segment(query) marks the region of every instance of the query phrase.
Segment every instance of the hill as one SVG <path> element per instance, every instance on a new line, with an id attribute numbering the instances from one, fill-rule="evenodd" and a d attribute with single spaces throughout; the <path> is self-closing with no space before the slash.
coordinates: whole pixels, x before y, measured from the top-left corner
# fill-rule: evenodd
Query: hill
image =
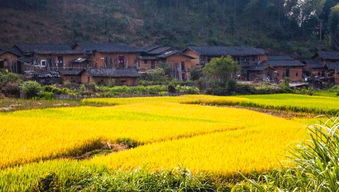
<path id="1" fill-rule="evenodd" d="M 282 52 L 302 56 L 309 56 L 315 49 L 323 49 L 336 48 L 337 31 L 339 19 L 335 6 L 339 0 L 309 0 L 305 1 L 289 0 L 244 0 L 240 1 L 232 0 L 211 0 L 207 1 L 199 0 L 145 0 L 141 1 L 135 0 L 35 0 L 28 1 L 20 0 L 2 0 L 0 4 L 0 47 L 8 47 L 15 43 L 50 42 L 74 42 L 78 41 L 123 42 L 139 46 L 154 44 L 172 46 L 182 48 L 188 45 L 247 45 L 265 48 L 270 48 L 272 52 L 278 53 Z"/>

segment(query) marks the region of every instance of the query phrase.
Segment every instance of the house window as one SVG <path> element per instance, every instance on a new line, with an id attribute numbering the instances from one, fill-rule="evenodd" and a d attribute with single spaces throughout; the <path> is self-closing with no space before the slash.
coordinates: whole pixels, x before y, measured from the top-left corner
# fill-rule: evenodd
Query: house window
<path id="1" fill-rule="evenodd" d="M 149 62 L 146 60 L 144 60 L 144 64 L 147 64 Z"/>
<path id="2" fill-rule="evenodd" d="M 155 61 L 151 61 L 151 69 L 155 69 L 155 65 L 156 67 L 155 62 Z"/>
<path id="3" fill-rule="evenodd" d="M 109 68 L 113 67 L 113 61 L 111 57 L 105 57 L 104 59 L 105 63 L 105 67 Z"/>
<path id="4" fill-rule="evenodd" d="M 118 58 L 118 62 L 119 68 L 125 68 L 125 57 L 123 56 L 119 56 Z"/>
<path id="5" fill-rule="evenodd" d="M 186 71 L 186 69 L 185 62 L 181 62 L 181 65 L 182 71 Z"/>
<path id="6" fill-rule="evenodd" d="M 296 76 L 297 78 L 299 74 L 297 73 L 299 72 L 296 72 Z"/>
<path id="7" fill-rule="evenodd" d="M 57 62 L 59 66 L 63 66 L 64 60 L 63 62 L 63 57 L 62 56 L 58 56 L 57 58 Z"/>
<path id="8" fill-rule="evenodd" d="M 46 60 L 41 60 L 40 65 L 44 67 L 45 65 L 46 67 Z"/>

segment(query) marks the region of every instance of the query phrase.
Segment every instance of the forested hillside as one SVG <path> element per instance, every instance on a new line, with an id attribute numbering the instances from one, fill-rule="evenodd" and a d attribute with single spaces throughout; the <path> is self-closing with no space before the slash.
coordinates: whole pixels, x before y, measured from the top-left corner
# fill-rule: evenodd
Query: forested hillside
<path id="1" fill-rule="evenodd" d="M 339 0 L 194 0 L 52 0 L 1 0 L 0 5 L 0 44 L 2 48 L 16 43 L 27 42 L 64 42 L 87 41 L 100 41 L 123 42 L 139 45 L 147 45 L 152 44 L 167 45 L 182 48 L 188 45 L 247 45 L 268 48 L 273 52 L 282 52 L 304 56 L 308 56 L 317 49 L 335 49 L 339 47 L 339 6 L 335 6 Z"/>

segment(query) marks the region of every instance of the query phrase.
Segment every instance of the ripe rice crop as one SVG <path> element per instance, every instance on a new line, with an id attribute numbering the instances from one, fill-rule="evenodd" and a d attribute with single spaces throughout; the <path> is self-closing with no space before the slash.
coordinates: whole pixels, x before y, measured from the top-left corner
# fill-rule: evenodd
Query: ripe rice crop
<path id="1" fill-rule="evenodd" d="M 243 123 L 239 123 L 238 117 L 230 118 L 224 118 L 230 115 L 240 113 L 238 109 L 225 109 L 213 107 L 207 107 L 195 105 L 185 105 L 173 103 L 157 103 L 153 104 L 137 103 L 135 104 L 123 105 L 111 107 L 85 107 L 61 108 L 21 111 L 0 114 L 0 167 L 7 167 L 16 164 L 21 164 L 42 159 L 47 159 L 65 156 L 73 156 L 98 147 L 102 141 L 109 141 L 114 142 L 118 139 L 123 138 L 127 138 L 135 141 L 144 144 L 179 138 L 229 130 L 244 128 L 249 125 Z M 254 112 L 244 110 L 244 114 L 250 115 Z"/>
<path id="2" fill-rule="evenodd" d="M 305 133 L 304 125 L 291 121 L 259 113 L 241 109 L 233 110 L 234 109 L 216 109 L 216 114 L 223 115 L 225 119 L 232 119 L 237 120 L 240 125 L 246 125 L 244 129 L 229 130 L 224 132 L 208 134 L 200 136 L 172 141 L 166 141 L 143 146 L 130 150 L 103 157 L 98 157 L 92 160 L 92 162 L 107 165 L 114 169 L 118 169 L 129 170 L 137 168 L 145 168 L 156 171 L 167 170 L 171 170 L 179 166 L 187 168 L 196 173 L 201 172 L 206 172 L 221 175 L 230 175 L 239 172 L 245 173 L 265 171 L 291 164 L 286 161 L 286 156 L 290 147 L 305 138 Z M 222 113 L 222 111 L 228 111 L 229 113 Z"/>
<path id="3" fill-rule="evenodd" d="M 117 102 L 121 105 L 106 107 L 74 107 L 20 111 L 8 113 L 0 113 L 0 167 L 4 168 L 9 166 L 42 160 L 68 156 L 75 156 L 97 148 L 104 141 L 114 142 L 120 139 L 129 139 L 144 145 L 135 149 L 117 153 L 94 162 L 104 162 L 111 167 L 128 169 L 143 166 L 148 163 L 151 169 L 158 170 L 162 168 L 168 169 L 182 165 L 195 171 L 205 171 L 228 174 L 237 171 L 251 172 L 265 170 L 280 166 L 280 160 L 284 159 L 284 152 L 288 144 L 305 139 L 303 129 L 304 125 L 295 121 L 291 121 L 261 113 L 243 109 L 185 104 L 178 104 L 182 102 L 187 102 L 203 98 L 205 102 L 223 102 L 226 98 L 211 96 L 185 96 L 181 97 L 161 97 L 117 99 L 107 99 L 108 102 Z M 226 97 L 235 102 L 248 99 L 233 97 Z M 104 102 L 104 98 L 99 101 Z"/>
<path id="4" fill-rule="evenodd" d="M 268 95 L 259 95 L 237 96 L 219 96 L 197 95 L 189 95 L 174 97 L 160 97 L 138 98 L 122 98 L 102 99 L 98 98 L 92 99 L 86 99 L 82 101 L 85 103 L 103 104 L 114 105 L 131 103 L 140 102 L 145 102 L 150 103 L 159 101 L 174 102 L 178 103 L 195 104 L 220 105 L 238 105 L 248 107 L 254 107 L 272 109 L 293 111 L 296 112 L 303 112 L 334 115 L 339 113 L 339 99 L 336 97 L 314 96 L 291 94 L 272 94 Z"/>

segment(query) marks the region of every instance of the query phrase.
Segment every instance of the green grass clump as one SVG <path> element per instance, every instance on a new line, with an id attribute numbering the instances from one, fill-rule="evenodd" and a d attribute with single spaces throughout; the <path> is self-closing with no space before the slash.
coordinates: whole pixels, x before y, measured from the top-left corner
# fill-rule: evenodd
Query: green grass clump
<path id="1" fill-rule="evenodd" d="M 217 188 L 210 179 L 206 178 L 193 176 L 188 170 L 182 169 L 178 169 L 171 171 L 152 173 L 142 169 L 129 172 L 117 171 L 113 171 L 103 166 L 92 165 L 81 162 L 61 160 L 63 161 L 53 161 L 41 163 L 36 163 L 17 168 L 6 169 L 0 173 L 0 191 L 12 192 L 23 191 L 70 191 L 93 192 L 120 191 L 201 191 L 215 191 Z"/>
<path id="2" fill-rule="evenodd" d="M 315 125 L 310 127 L 310 140 L 299 146 L 297 148 L 292 154 L 296 166 L 288 169 L 275 171 L 265 175 L 260 175 L 256 180 L 249 180 L 245 183 L 238 184 L 234 189 L 236 191 L 301 191 L 306 192 L 311 191 L 334 192 L 338 192 L 339 190 L 339 123 L 338 119 L 332 119 L 320 125 Z"/>

